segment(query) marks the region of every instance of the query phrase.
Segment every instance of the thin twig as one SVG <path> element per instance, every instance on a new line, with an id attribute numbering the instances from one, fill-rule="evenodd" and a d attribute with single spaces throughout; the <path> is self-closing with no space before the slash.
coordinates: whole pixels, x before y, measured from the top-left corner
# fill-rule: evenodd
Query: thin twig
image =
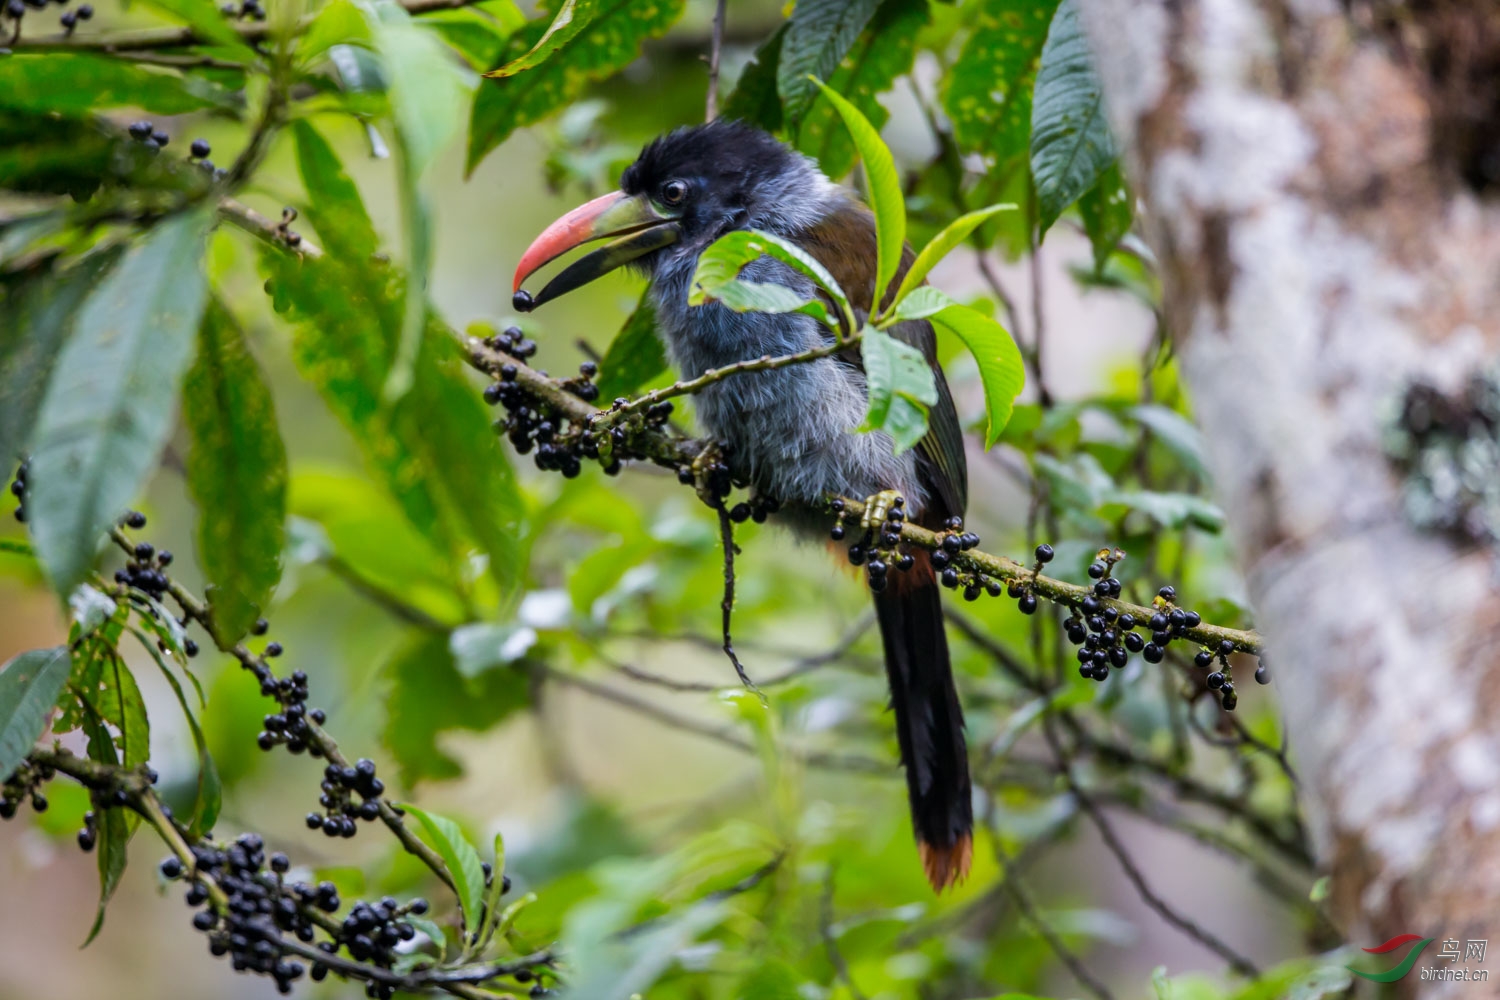
<path id="1" fill-rule="evenodd" d="M 709 62 L 705 120 L 711 123 L 718 115 L 718 100 L 721 51 L 723 40 L 727 0 L 718 0 L 713 21 Z"/>
<path id="2" fill-rule="evenodd" d="M 1053 399 L 1046 383 L 1044 364 L 1044 349 L 1046 334 L 1043 276 L 1041 257 L 1041 241 L 1038 222 L 1035 183 L 1031 180 L 1028 201 L 1028 227 L 1030 243 L 1028 262 L 1031 287 L 1033 360 L 1039 403 L 1045 409 L 1052 405 Z"/>
<path id="3" fill-rule="evenodd" d="M 1114 855 L 1122 870 L 1144 903 L 1164 920 L 1221 957 L 1237 972 L 1252 978 L 1259 978 L 1259 972 L 1255 965 L 1214 934 L 1179 912 L 1152 889 L 1122 841 L 1093 798 L 1080 786 L 1072 772 L 1072 765 L 1054 730 L 1052 719 L 1043 717 L 1043 732 L 1056 760 L 1058 773 L 1074 798 L 1095 827 L 1108 850 Z"/>
<path id="4" fill-rule="evenodd" d="M 733 536 L 733 523 L 725 506 L 721 502 L 717 508 L 724 558 L 723 567 L 724 590 L 721 603 L 723 651 L 729 659 L 743 685 L 756 694 L 766 704 L 766 697 L 751 679 L 734 651 L 731 635 L 731 627 L 735 588 L 734 556 L 737 550 Z"/>
<path id="5" fill-rule="evenodd" d="M 875 620 L 873 614 L 867 614 L 860 619 L 835 645 L 824 651 L 799 658 L 780 673 L 763 680 L 757 686 L 764 688 L 781 684 L 844 658 L 848 651 L 870 628 Z M 686 693 L 719 693 L 738 688 L 712 683 L 681 681 L 643 670 L 637 666 L 615 660 L 595 649 L 594 654 L 613 668 L 633 679 L 669 690 Z M 720 640 L 713 640 L 711 644 L 716 651 L 721 649 Z"/>
<path id="6" fill-rule="evenodd" d="M 1001 867 L 1000 885 L 1003 892 L 1008 896 L 1027 922 L 1080 984 L 1101 1000 L 1114 1000 L 1113 994 L 1108 988 L 1067 945 L 1038 911 L 1027 889 L 1012 869 L 1012 865 L 999 845 L 1001 840 L 997 837 L 992 839 L 996 846 L 995 851 Z"/>

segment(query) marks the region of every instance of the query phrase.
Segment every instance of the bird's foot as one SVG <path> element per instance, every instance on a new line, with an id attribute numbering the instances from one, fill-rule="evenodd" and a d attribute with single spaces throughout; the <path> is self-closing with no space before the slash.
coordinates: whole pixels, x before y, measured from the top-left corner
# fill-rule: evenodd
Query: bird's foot
<path id="1" fill-rule="evenodd" d="M 867 531 L 878 530 L 889 520 L 899 520 L 904 517 L 904 513 L 892 518 L 892 512 L 904 511 L 905 500 L 897 490 L 885 490 L 866 498 L 864 502 L 864 510 L 861 519 L 861 527 Z"/>

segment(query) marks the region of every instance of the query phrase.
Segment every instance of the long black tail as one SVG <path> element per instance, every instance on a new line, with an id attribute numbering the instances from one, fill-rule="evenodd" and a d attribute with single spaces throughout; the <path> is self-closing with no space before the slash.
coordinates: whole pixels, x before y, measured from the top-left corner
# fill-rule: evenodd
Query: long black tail
<path id="1" fill-rule="evenodd" d="M 968 874 L 972 852 L 972 803 L 963 717 L 953 679 L 941 608 L 941 589 L 924 557 L 917 566 L 893 579 L 888 590 L 875 594 L 875 605 L 884 643 L 886 667 L 908 791 L 912 820 L 926 877 L 937 892 L 960 881 Z"/>

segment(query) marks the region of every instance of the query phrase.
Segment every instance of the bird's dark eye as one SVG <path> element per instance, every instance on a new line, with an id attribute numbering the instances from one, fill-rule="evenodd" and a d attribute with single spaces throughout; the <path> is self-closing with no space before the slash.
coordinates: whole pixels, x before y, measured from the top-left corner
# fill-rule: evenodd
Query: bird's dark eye
<path id="1" fill-rule="evenodd" d="M 686 197 L 689 188 L 683 180 L 671 180 L 664 184 L 661 190 L 662 199 L 665 204 L 674 206 L 680 204 Z"/>

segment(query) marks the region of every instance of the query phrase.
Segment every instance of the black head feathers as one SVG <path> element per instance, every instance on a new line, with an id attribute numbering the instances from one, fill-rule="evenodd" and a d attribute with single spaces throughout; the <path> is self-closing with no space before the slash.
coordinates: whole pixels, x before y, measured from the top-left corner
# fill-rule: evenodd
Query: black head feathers
<path id="1" fill-rule="evenodd" d="M 801 156 L 764 131 L 737 121 L 720 119 L 708 124 L 675 129 L 647 144 L 636 161 L 622 174 L 621 187 L 628 194 L 653 193 L 669 180 L 681 178 L 696 179 L 723 193 L 748 187 L 798 169 L 805 163 Z"/>

